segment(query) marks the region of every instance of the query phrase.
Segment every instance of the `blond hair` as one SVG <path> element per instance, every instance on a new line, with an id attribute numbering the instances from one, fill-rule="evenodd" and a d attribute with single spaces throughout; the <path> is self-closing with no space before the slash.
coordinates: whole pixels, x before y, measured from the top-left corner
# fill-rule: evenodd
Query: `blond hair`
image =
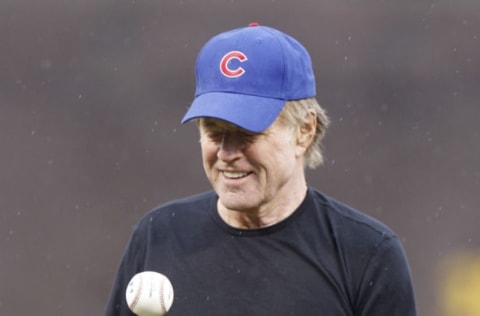
<path id="1" fill-rule="evenodd" d="M 326 129 L 330 122 L 325 110 L 320 105 L 315 98 L 304 99 L 287 101 L 279 117 L 283 122 L 297 129 L 302 128 L 306 122 L 310 113 L 313 111 L 316 115 L 316 129 L 311 143 L 305 153 L 305 166 L 314 169 L 322 164 L 324 160 L 322 152 L 322 146 L 321 142 L 325 134 Z"/>

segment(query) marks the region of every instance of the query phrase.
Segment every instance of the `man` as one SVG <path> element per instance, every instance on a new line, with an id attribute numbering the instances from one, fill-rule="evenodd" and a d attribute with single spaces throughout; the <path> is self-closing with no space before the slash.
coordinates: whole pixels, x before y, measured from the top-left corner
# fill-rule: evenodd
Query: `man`
<path id="1" fill-rule="evenodd" d="M 315 81 L 309 54 L 301 44 L 290 36 L 271 28 L 253 24 L 249 26 L 222 33 L 209 40 L 199 54 L 196 65 L 197 88 L 195 99 L 181 122 L 195 120 L 198 126 L 204 170 L 214 190 L 167 203 L 148 213 L 137 225 L 122 260 L 107 308 L 107 315 L 132 315 L 125 301 L 125 289 L 131 277 L 140 271 L 151 270 L 165 274 L 173 284 L 175 296 L 169 315 L 207 315 L 211 316 L 246 315 L 412 316 L 416 315 L 414 297 L 408 264 L 400 241 L 393 231 L 376 220 L 321 193 L 307 184 L 304 171 L 306 167 L 314 168 L 322 163 L 320 144 L 329 120 L 315 99 Z"/>

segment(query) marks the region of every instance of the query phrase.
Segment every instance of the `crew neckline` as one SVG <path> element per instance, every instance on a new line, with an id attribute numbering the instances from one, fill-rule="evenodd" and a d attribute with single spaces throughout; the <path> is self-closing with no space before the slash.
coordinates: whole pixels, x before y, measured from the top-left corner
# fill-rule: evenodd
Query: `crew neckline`
<path id="1" fill-rule="evenodd" d="M 249 228 L 237 228 L 230 225 L 225 222 L 221 217 L 217 209 L 217 205 L 218 195 L 214 194 L 210 202 L 209 212 L 212 218 L 217 225 L 223 230 L 229 234 L 233 236 L 242 237 L 248 237 L 261 236 L 265 235 L 272 234 L 281 230 L 288 226 L 304 213 L 308 206 L 311 202 L 311 197 L 310 188 L 307 188 L 306 194 L 303 200 L 300 204 L 295 211 L 292 212 L 289 216 L 282 220 L 272 225 L 264 227 L 248 229 Z"/>

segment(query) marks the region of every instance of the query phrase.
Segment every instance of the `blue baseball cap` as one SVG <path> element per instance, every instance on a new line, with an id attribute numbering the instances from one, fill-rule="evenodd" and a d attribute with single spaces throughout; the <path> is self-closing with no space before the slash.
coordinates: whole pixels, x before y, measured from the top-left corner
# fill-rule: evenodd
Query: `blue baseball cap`
<path id="1" fill-rule="evenodd" d="M 196 77 L 196 87 L 195 98 L 181 122 L 184 123 L 196 118 L 206 117 L 220 119 L 252 132 L 258 133 L 264 131 L 272 124 L 279 114 L 287 101 L 315 97 L 315 80 L 310 57 L 307 51 L 297 40 L 286 34 L 273 28 L 252 23 L 247 27 L 239 28 L 216 35 L 205 44 L 198 55 L 195 67 Z"/>

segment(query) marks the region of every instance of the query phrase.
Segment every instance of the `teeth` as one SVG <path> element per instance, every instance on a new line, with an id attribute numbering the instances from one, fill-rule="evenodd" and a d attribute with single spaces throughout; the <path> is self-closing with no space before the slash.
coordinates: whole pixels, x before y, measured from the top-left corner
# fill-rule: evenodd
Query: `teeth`
<path id="1" fill-rule="evenodd" d="M 248 174 L 245 172 L 235 172 L 225 171 L 223 172 L 226 177 L 231 178 L 240 178 L 245 176 Z"/>

